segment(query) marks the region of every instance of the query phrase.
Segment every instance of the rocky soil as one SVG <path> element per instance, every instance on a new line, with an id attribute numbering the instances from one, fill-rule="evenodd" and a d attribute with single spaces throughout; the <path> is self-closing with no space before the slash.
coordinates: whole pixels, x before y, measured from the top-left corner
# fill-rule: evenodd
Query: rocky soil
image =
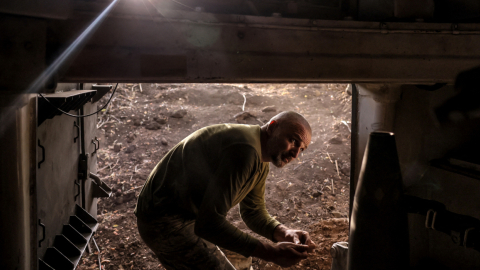
<path id="1" fill-rule="evenodd" d="M 98 215 L 99 227 L 95 237 L 100 250 L 102 269 L 163 269 L 151 251 L 142 243 L 136 228 L 136 220 L 133 212 L 138 194 L 149 173 L 170 148 L 192 132 L 204 126 L 221 123 L 238 123 L 262 125 L 278 112 L 292 110 L 303 114 L 313 127 L 312 145 L 297 159 L 281 170 L 271 165 L 266 192 L 267 207 L 271 215 L 288 227 L 306 230 L 310 232 L 318 247 L 315 253 L 291 269 L 330 269 L 331 262 L 330 249 L 333 243 L 348 240 L 348 200 L 349 194 L 351 97 L 347 90 L 347 85 L 333 84 L 250 84 L 243 85 L 221 84 L 120 84 L 112 101 L 98 116 L 98 134 L 102 147 L 98 153 L 98 174 L 114 191 L 111 197 L 98 200 Z M 98 269 L 98 251 L 84 256 L 77 269 Z M 229 212 L 228 220 L 241 229 L 251 233 L 241 219 L 236 207 Z M 253 269 L 282 269 L 278 266 L 253 258 Z M 99 107 L 104 105 L 110 95 L 106 95 L 99 103 Z"/>

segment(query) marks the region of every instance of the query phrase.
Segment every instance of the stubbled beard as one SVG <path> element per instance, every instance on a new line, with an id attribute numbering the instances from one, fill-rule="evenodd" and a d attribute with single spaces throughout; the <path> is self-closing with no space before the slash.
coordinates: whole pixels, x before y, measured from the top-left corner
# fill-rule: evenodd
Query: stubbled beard
<path id="1" fill-rule="evenodd" d="M 285 164 L 281 163 L 283 162 L 282 157 L 282 155 L 280 154 L 276 155 L 272 155 L 272 161 L 271 163 L 275 166 L 279 168 L 283 167 Z"/>

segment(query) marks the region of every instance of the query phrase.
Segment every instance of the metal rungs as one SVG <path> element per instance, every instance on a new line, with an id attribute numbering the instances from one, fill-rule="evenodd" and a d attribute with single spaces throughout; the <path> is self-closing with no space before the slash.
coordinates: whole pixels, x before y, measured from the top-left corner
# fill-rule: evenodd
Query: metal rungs
<path id="1" fill-rule="evenodd" d="M 71 270 L 75 269 L 79 262 L 81 257 L 85 251 L 88 243 L 92 237 L 98 226 L 97 220 L 82 208 L 76 204 L 75 211 L 75 215 L 69 217 L 69 224 L 63 225 L 62 233 L 56 236 L 54 242 L 53 247 L 48 248 L 43 259 L 39 259 L 39 270 Z"/>
<path id="2" fill-rule="evenodd" d="M 102 181 L 99 186 L 95 181 L 92 181 L 92 195 L 94 198 L 105 197 L 110 197 L 112 193 L 112 189 L 106 184 Z"/>
<path id="3" fill-rule="evenodd" d="M 76 230 L 69 224 L 63 226 L 62 235 L 63 235 L 67 238 L 83 253 L 85 248 L 86 247 L 88 242 L 86 238 Z"/>
<path id="4" fill-rule="evenodd" d="M 102 197 L 110 197 L 112 193 L 112 189 L 104 182 L 99 178 L 99 176 L 91 172 L 90 171 L 89 176 L 89 177 L 93 179 L 92 184 L 92 193 L 93 197 L 97 198 Z"/>
<path id="5" fill-rule="evenodd" d="M 45 254 L 44 258 L 44 262 L 54 269 L 59 270 L 71 270 L 75 269 L 75 264 L 71 261 L 57 249 L 55 247 L 48 248 Z"/>
<path id="6" fill-rule="evenodd" d="M 78 263 L 81 257 L 82 253 L 80 249 L 78 248 L 70 241 L 63 235 L 57 235 L 55 238 L 53 246 L 58 250 L 66 257 L 76 266 Z"/>

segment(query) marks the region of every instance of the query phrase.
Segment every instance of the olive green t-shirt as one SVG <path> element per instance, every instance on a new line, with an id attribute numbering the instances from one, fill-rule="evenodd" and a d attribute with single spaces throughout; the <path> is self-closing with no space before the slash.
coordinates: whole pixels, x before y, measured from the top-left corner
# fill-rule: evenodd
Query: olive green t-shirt
<path id="1" fill-rule="evenodd" d="M 253 125 L 221 124 L 203 128 L 191 134 L 170 150 L 156 166 L 148 178 L 140 194 L 135 211 L 137 217 L 147 220 L 167 214 L 179 214 L 195 219 L 195 234 L 219 246 L 238 253 L 248 257 L 255 249 L 259 240 L 248 234 L 241 231 L 226 220 L 226 214 L 234 206 L 240 203 L 240 212 L 243 220 L 251 230 L 273 241 L 274 228 L 280 224 L 268 214 L 265 205 L 265 183 L 269 170 L 269 163 L 261 161 L 260 126 Z"/>

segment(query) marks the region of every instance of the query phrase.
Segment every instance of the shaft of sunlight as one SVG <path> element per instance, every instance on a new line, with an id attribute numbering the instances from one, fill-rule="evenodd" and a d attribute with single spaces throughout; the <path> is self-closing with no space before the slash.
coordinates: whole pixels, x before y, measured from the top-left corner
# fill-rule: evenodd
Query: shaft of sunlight
<path id="1" fill-rule="evenodd" d="M 0 113 L 0 134 L 0 138 L 11 126 L 12 122 L 16 117 L 16 111 L 20 105 L 21 107 L 23 102 L 22 96 L 25 94 L 29 94 L 38 93 L 44 86 L 56 73 L 61 66 L 75 53 L 79 51 L 81 47 L 85 42 L 96 30 L 115 6 L 119 0 L 113 0 L 113 2 L 108 5 L 95 19 L 75 40 L 65 51 L 36 78 L 24 92 L 20 93 L 18 97 L 1 112 Z"/>

